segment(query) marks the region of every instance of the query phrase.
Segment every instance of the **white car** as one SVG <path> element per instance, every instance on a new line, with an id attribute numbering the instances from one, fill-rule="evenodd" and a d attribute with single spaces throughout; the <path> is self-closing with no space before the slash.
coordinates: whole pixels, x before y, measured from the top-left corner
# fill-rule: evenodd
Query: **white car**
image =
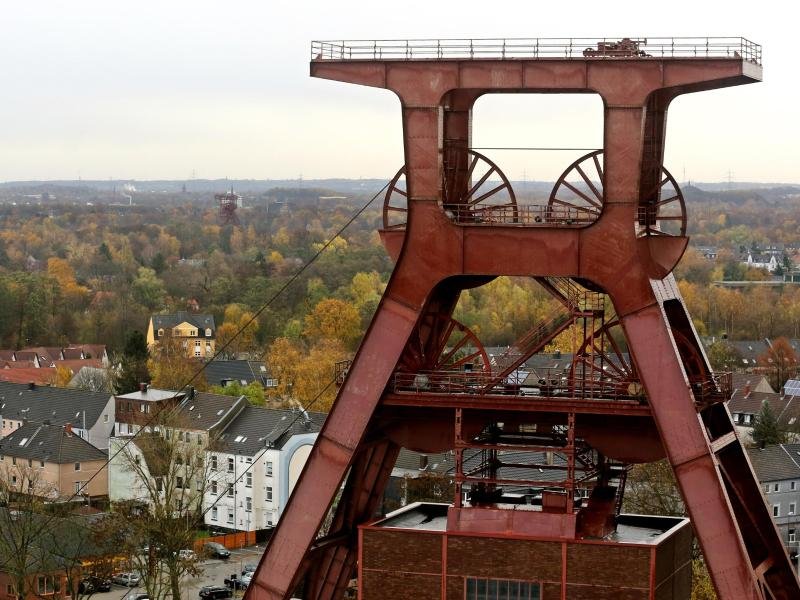
<path id="1" fill-rule="evenodd" d="M 190 561 L 188 560 L 193 560 L 196 558 L 196 554 L 193 550 L 187 549 L 183 549 L 178 552 L 178 557 L 183 560 Z"/>
<path id="2" fill-rule="evenodd" d="M 135 587 L 139 585 L 141 578 L 137 573 L 127 572 L 125 573 L 121 573 L 115 574 L 112 578 L 112 582 L 119 585 L 130 587 Z"/>

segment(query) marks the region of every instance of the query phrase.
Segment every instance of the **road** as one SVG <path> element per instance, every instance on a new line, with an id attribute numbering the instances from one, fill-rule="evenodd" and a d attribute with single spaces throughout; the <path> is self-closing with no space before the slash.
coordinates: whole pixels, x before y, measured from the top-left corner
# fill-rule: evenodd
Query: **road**
<path id="1" fill-rule="evenodd" d="M 200 587 L 211 585 L 224 585 L 224 580 L 234 574 L 240 575 L 246 563 L 257 564 L 265 548 L 256 546 L 231 551 L 231 556 L 229 560 L 212 559 L 204 560 L 200 563 L 203 574 L 197 577 L 186 577 L 182 587 L 182 600 L 198 600 Z M 145 592 L 139 588 L 128 588 L 114 584 L 110 592 L 93 594 L 92 598 L 99 600 L 132 600 L 137 594 Z M 242 597 L 242 591 L 236 592 L 237 597 Z"/>

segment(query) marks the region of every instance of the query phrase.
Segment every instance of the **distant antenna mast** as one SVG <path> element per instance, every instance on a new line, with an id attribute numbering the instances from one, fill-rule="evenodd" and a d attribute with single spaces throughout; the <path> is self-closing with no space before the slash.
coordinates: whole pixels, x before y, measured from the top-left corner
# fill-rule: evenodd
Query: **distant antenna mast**
<path id="1" fill-rule="evenodd" d="M 233 192 L 233 188 L 228 192 L 220 194 L 215 194 L 215 198 L 219 206 L 219 220 L 222 225 L 226 225 L 241 226 L 240 222 L 236 213 L 236 209 L 238 208 L 241 198 L 240 196 Z"/>

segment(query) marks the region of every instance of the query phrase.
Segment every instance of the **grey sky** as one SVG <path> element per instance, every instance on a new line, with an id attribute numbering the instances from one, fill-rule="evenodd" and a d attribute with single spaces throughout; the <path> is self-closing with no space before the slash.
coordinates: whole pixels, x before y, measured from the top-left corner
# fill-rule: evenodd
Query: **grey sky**
<path id="1" fill-rule="evenodd" d="M 797 8 L 777 10 L 778 3 L 670 1 L 661 5 L 639 1 L 593 2 L 460 2 L 244 1 L 45 2 L 32 0 L 3 6 L 0 64 L 4 78 L 0 107 L 0 180 L 102 178 L 168 179 L 201 178 L 390 177 L 402 163 L 399 105 L 392 92 L 309 78 L 310 40 L 442 37 L 743 36 L 764 46 L 764 83 L 682 97 L 670 109 L 666 164 L 680 180 L 722 181 L 732 172 L 735 181 L 800 182 L 798 97 Z M 596 97 L 493 96 L 479 100 L 474 121 L 474 146 L 599 146 L 601 141 L 601 103 Z M 553 179 L 575 156 L 568 153 L 504 153 L 491 154 L 511 179 Z"/>

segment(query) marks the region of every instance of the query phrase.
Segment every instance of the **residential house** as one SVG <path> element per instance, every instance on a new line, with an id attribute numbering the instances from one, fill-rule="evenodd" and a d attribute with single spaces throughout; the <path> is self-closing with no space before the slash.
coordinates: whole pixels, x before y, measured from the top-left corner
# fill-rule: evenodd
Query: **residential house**
<path id="1" fill-rule="evenodd" d="M 73 377 L 83 368 L 88 367 L 100 369 L 108 368 L 110 364 L 105 345 L 71 344 L 65 347 L 32 347 L 19 350 L 0 350 L 0 381 L 6 381 L 16 383 L 33 383 L 39 385 L 52 385 L 58 376 L 57 368 L 66 369 Z"/>
<path id="2" fill-rule="evenodd" d="M 155 347 L 167 336 L 178 339 L 189 357 L 200 358 L 212 358 L 215 352 L 215 341 L 216 329 L 213 315 L 192 313 L 180 311 L 173 314 L 155 315 L 151 316 L 147 329 L 146 340 L 149 348 Z"/>
<path id="3" fill-rule="evenodd" d="M 30 384 L 9 383 L 0 381 L 0 438 L 4 437 L 21 427 L 26 422 L 42 423 L 46 421 L 55 426 L 71 425 L 75 434 L 101 449 L 108 449 L 108 442 L 113 430 L 115 419 L 114 397 L 107 393 L 67 388 L 46 387 Z"/>
<path id="4" fill-rule="evenodd" d="M 298 410 L 283 410 L 248 406 L 224 430 L 219 439 L 218 449 L 210 453 L 210 481 L 204 502 L 206 524 L 211 527 L 241 531 L 252 531 L 274 527 L 285 506 L 309 455 L 326 415 Z"/>
<path id="5" fill-rule="evenodd" d="M 187 444 L 187 453 L 195 456 L 206 453 L 209 447 L 214 447 L 226 426 L 247 406 L 246 398 L 190 391 L 183 393 L 150 388 L 145 391 L 119 396 L 117 401 L 128 402 L 128 398 L 138 393 L 149 398 L 132 402 L 132 408 L 121 415 L 120 431 L 111 441 L 109 471 L 109 497 L 111 501 L 134 500 L 147 501 L 148 483 L 142 481 L 139 475 L 131 469 L 130 460 L 136 460 L 142 467 L 142 471 L 152 478 L 163 477 L 161 473 L 153 473 L 147 463 L 144 447 L 150 442 L 142 441 L 146 436 L 161 435 L 173 440 L 178 444 Z M 208 469 L 199 470 L 186 464 L 185 481 L 181 482 L 181 487 L 188 486 L 195 492 L 192 496 L 202 496 Z M 155 418 L 164 410 L 170 411 L 166 417 Z M 123 446 L 129 450 L 124 453 L 118 452 Z M 125 421 L 133 421 L 129 427 Z M 172 470 L 176 474 L 181 470 Z"/>
<path id="6" fill-rule="evenodd" d="M 28 422 L 0 440 L 0 476 L 8 486 L 22 492 L 29 492 L 53 500 L 73 497 L 77 494 L 92 498 L 108 496 L 108 477 L 106 468 L 107 454 L 76 434 L 70 425 L 54 425 L 47 423 L 32 423 Z"/>
<path id="7" fill-rule="evenodd" d="M 800 536 L 800 515 L 797 510 L 800 505 L 800 444 L 781 444 L 762 448 L 748 449 L 748 454 L 757 477 L 762 486 L 767 501 L 771 508 L 772 514 L 788 552 L 792 556 L 798 556 L 798 536 Z"/>
<path id="8" fill-rule="evenodd" d="M 296 410 L 270 409 L 250 406 L 245 398 L 198 392 L 182 394 L 150 388 L 144 391 L 117 397 L 120 433 L 112 440 L 109 470 L 109 496 L 112 501 L 133 500 L 148 501 L 147 493 L 153 486 L 144 484 L 136 470 L 143 471 L 154 480 L 165 475 L 152 473 L 146 460 L 146 445 L 153 442 L 144 436 L 177 436 L 176 442 L 203 448 L 205 470 L 186 477 L 180 484 L 181 488 L 189 487 L 203 501 L 205 522 L 209 527 L 240 531 L 251 531 L 272 527 L 277 521 L 301 472 L 326 415 Z M 176 424 L 170 430 L 151 428 L 152 416 L 163 410 L 171 410 L 170 421 Z M 116 452 L 125 445 L 129 456 Z M 131 468 L 131 458 L 136 462 L 136 469 Z"/>

